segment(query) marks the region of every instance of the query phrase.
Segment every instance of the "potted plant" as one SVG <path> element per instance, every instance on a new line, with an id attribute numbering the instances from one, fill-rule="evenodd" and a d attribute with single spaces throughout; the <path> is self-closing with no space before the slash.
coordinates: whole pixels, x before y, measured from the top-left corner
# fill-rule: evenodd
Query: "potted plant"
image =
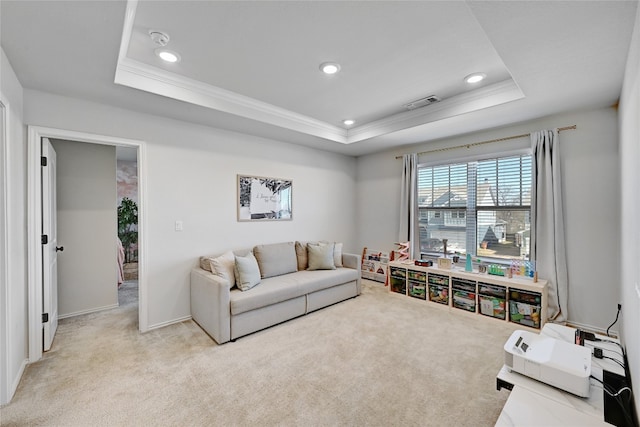
<path id="1" fill-rule="evenodd" d="M 118 219 L 118 236 L 122 243 L 124 249 L 125 257 L 124 261 L 125 265 L 125 277 L 128 270 L 134 270 L 137 278 L 137 242 L 138 234 L 137 230 L 138 218 L 138 208 L 136 203 L 127 197 L 124 197 L 117 209 Z M 136 263 L 135 267 L 131 266 L 127 269 L 127 264 L 131 264 Z"/>

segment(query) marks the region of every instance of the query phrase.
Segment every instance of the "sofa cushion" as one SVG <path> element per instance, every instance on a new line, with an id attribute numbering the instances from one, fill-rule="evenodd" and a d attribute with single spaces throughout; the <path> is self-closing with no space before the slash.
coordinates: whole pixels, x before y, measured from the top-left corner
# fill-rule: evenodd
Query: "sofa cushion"
<path id="1" fill-rule="evenodd" d="M 231 314 L 235 315 L 281 302 L 320 290 L 325 289 L 358 279 L 358 271 L 350 268 L 340 268 L 335 270 L 329 270 L 301 271 L 271 278 L 263 279 L 259 286 L 245 292 L 241 292 L 237 290 L 231 290 L 230 297 Z"/>
<path id="2" fill-rule="evenodd" d="M 232 290 L 230 294 L 230 302 L 231 314 L 235 315 L 281 302 L 304 295 L 304 291 L 300 289 L 298 282 L 294 278 L 297 272 L 274 277 L 268 278 L 262 280 L 260 285 L 246 292 L 239 292 Z"/>
<path id="3" fill-rule="evenodd" d="M 235 285 L 235 257 L 233 252 L 229 251 L 224 254 L 218 257 L 214 258 L 210 258 L 210 264 L 211 272 L 216 275 L 226 280 L 228 280 L 232 287 Z"/>
<path id="4" fill-rule="evenodd" d="M 208 255 L 206 256 L 201 256 L 199 260 L 200 268 L 204 269 L 204 270 L 212 272 L 211 264 L 211 260 L 215 259 L 216 258 L 220 256 L 218 255 Z M 247 253 L 252 251 L 252 249 L 239 249 L 241 250 L 237 250 L 231 251 L 235 254 L 233 255 L 245 256 Z"/>
<path id="5" fill-rule="evenodd" d="M 307 242 L 295 241 L 295 249 L 297 258 L 298 266 L 298 271 L 305 270 L 308 268 L 308 257 L 307 246 L 308 244 L 329 243 L 325 241 L 315 242 Z M 337 267 L 343 267 L 342 256 L 343 243 L 336 242 L 334 245 L 334 265 Z"/>
<path id="6" fill-rule="evenodd" d="M 338 242 L 334 243 L 334 265 L 337 267 L 343 267 L 342 256 L 343 243 L 336 243 Z"/>
<path id="7" fill-rule="evenodd" d="M 201 268 L 207 271 L 212 272 L 211 268 L 210 261 L 218 256 L 214 255 L 209 255 L 207 256 L 201 256 L 199 261 L 200 267 Z"/>
<path id="8" fill-rule="evenodd" d="M 358 280 L 359 276 L 357 269 L 347 268 L 337 268 L 334 270 L 307 270 L 299 273 L 297 279 L 302 292 L 308 294 L 352 281 Z"/>
<path id="9" fill-rule="evenodd" d="M 298 271 L 305 270 L 308 268 L 307 242 L 303 242 L 295 241 L 295 248 L 297 260 L 297 265 Z"/>
<path id="10" fill-rule="evenodd" d="M 311 244 L 311 243 L 307 245 L 308 259 L 308 270 L 332 270 L 336 268 L 334 262 L 334 243 L 323 243 Z"/>
<path id="11" fill-rule="evenodd" d="M 293 242 L 286 242 L 284 243 L 261 245 L 255 246 L 253 252 L 257 260 L 262 278 L 267 278 L 281 275 L 297 271 L 297 259 L 295 250 L 295 246 Z"/>
<path id="12" fill-rule="evenodd" d="M 245 256 L 235 256 L 235 274 L 237 287 L 242 291 L 246 291 L 259 284 L 261 279 L 260 272 L 256 259 L 252 253 L 249 253 Z"/>

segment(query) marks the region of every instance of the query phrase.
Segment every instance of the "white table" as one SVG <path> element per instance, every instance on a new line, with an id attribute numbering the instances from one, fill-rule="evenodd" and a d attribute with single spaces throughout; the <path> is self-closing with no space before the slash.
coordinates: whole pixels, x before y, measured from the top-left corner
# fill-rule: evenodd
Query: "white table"
<path id="1" fill-rule="evenodd" d="M 521 386 L 514 387 L 495 425 L 501 427 L 519 426 L 524 427 L 556 426 L 561 427 L 578 426 L 582 427 L 595 426 L 612 426 L 597 417 L 585 413 L 543 395 L 531 391 Z"/>
<path id="2" fill-rule="evenodd" d="M 497 376 L 497 389 L 506 388 L 512 390 L 496 424 L 501 427 L 510 426 L 588 426 L 611 426 L 604 419 L 604 409 L 603 386 L 596 380 L 590 379 L 590 397 L 582 398 L 515 372 L 511 372 L 507 366 L 503 366 Z M 616 339 L 596 334 L 597 338 L 605 341 L 586 342 L 586 346 L 602 348 L 605 356 L 611 357 L 622 362 L 621 350 L 616 343 Z M 624 369 L 613 360 L 592 358 L 592 376 L 602 380 L 604 370 L 625 376 Z M 574 342 L 575 329 L 553 324 L 546 324 L 540 334 L 549 336 L 569 342 Z"/>

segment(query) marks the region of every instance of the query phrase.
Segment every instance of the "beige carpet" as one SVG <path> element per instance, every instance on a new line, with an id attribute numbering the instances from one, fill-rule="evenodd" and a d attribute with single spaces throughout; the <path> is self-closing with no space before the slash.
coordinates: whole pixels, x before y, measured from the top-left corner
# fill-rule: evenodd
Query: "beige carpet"
<path id="1" fill-rule="evenodd" d="M 423 301 L 389 293 L 380 283 L 365 281 L 361 296 L 221 346 L 216 345 L 195 323 L 188 321 L 143 334 L 137 333 L 137 304 L 131 303 L 117 309 L 62 320 L 52 350 L 40 361 L 28 367 L 12 402 L 1 410 L 0 419 L 3 426 L 47 425 L 62 426 L 126 426 L 268 425 L 493 426 L 508 396 L 506 391 L 496 391 L 495 376 L 502 365 L 502 345 L 516 327 L 501 321 L 448 310 Z"/>

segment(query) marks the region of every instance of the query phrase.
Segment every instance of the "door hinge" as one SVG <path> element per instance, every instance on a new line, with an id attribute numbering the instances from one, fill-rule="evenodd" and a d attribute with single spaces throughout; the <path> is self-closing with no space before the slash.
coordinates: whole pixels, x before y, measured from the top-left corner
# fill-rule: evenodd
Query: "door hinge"
<path id="1" fill-rule="evenodd" d="M 48 235 L 42 235 L 41 238 L 41 243 L 44 244 L 48 244 Z"/>
<path id="2" fill-rule="evenodd" d="M 42 316 L 42 323 L 46 323 L 49 322 L 49 313 L 43 313 Z"/>
<path id="3" fill-rule="evenodd" d="M 47 166 L 47 157 L 42 156 L 41 159 L 41 166 Z"/>

